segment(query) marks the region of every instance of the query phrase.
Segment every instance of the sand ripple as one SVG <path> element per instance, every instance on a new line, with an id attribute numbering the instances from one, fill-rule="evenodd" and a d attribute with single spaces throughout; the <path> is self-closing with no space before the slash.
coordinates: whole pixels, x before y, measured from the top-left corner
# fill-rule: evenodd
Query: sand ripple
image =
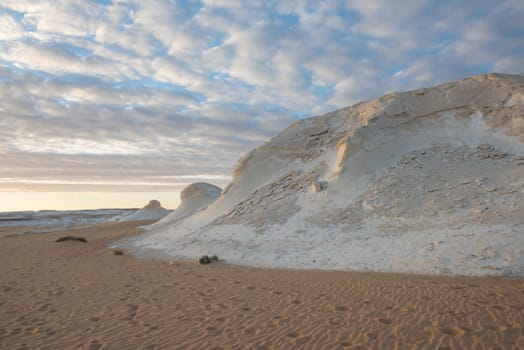
<path id="1" fill-rule="evenodd" d="M 524 283 L 523 279 L 447 277 L 344 272 L 267 270 L 214 265 L 200 266 L 188 263 L 170 264 L 166 262 L 137 260 L 127 255 L 115 256 L 104 247 L 111 241 L 136 232 L 133 222 L 102 225 L 79 234 L 88 237 L 88 244 L 53 243 L 60 233 L 2 238 L 0 244 L 0 349 L 324 349 L 490 349 L 494 348 L 515 349 L 524 348 Z"/>

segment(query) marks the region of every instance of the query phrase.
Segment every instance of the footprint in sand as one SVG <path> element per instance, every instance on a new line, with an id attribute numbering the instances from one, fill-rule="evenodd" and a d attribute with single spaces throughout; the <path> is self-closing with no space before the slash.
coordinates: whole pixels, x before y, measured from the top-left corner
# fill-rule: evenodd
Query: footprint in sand
<path id="1" fill-rule="evenodd" d="M 42 304 L 38 309 L 38 311 L 44 311 L 48 309 L 50 305 L 51 304 L 46 303 L 44 304 Z"/>
<path id="2" fill-rule="evenodd" d="M 495 331 L 500 332 L 502 332 L 506 331 L 507 327 L 502 325 L 495 325 L 493 326 L 489 326 L 488 328 Z"/>
<path id="3" fill-rule="evenodd" d="M 383 324 L 391 324 L 392 322 L 393 321 L 389 318 L 378 318 L 378 321 Z"/>
<path id="4" fill-rule="evenodd" d="M 249 334 L 247 335 L 253 334 L 255 333 L 255 329 L 250 328 L 247 328 L 244 330 L 244 334 Z"/>
<path id="5" fill-rule="evenodd" d="M 296 338 L 295 343 L 297 345 L 302 345 L 309 344 L 311 342 L 311 338 L 308 336 L 303 336 L 305 337 L 300 337 Z"/>
<path id="6" fill-rule="evenodd" d="M 22 328 L 16 327 L 18 328 L 13 328 L 10 330 L 10 334 L 19 334 L 22 330 Z"/>
<path id="7" fill-rule="evenodd" d="M 348 311 L 348 308 L 345 306 L 336 306 L 335 309 L 336 311 L 343 312 Z"/>
<path id="8" fill-rule="evenodd" d="M 467 288 L 463 286 L 451 286 L 450 289 L 455 290 L 461 290 Z"/>
<path id="9" fill-rule="evenodd" d="M 464 332 L 469 332 L 473 331 L 471 328 L 463 326 L 461 326 L 460 329 Z"/>
<path id="10" fill-rule="evenodd" d="M 440 328 L 441 333 L 452 336 L 458 335 L 462 333 L 462 331 L 458 329 L 454 328 L 444 327 L 442 328 Z"/>
<path id="11" fill-rule="evenodd" d="M 102 346 L 102 344 L 97 340 L 92 340 L 89 344 L 89 350 L 97 350 L 101 348 Z"/>
<path id="12" fill-rule="evenodd" d="M 378 336 L 374 333 L 366 333 L 365 335 L 367 339 L 371 340 L 375 340 L 377 337 Z"/>
<path id="13" fill-rule="evenodd" d="M 338 326 L 336 327 L 340 326 L 340 322 L 334 319 L 330 318 L 329 320 L 329 324 L 333 326 Z"/>
<path id="14" fill-rule="evenodd" d="M 130 304 L 128 304 L 129 308 L 128 313 L 125 317 L 122 318 L 122 320 L 130 321 L 134 321 L 136 319 L 138 310 L 140 308 L 136 305 Z"/>

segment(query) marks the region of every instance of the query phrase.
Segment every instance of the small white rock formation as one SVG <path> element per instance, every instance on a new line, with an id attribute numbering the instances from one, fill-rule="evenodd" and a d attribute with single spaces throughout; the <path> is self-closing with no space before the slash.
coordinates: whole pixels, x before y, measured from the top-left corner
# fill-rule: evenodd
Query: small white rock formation
<path id="1" fill-rule="evenodd" d="M 157 200 L 150 200 L 150 201 L 147 205 L 142 208 L 142 210 L 151 210 L 155 209 L 162 208 L 161 203 Z"/>
<path id="2" fill-rule="evenodd" d="M 113 221 L 123 222 L 126 221 L 155 220 L 159 220 L 163 218 L 167 215 L 171 213 L 171 211 L 163 208 L 158 200 L 151 200 L 148 204 L 141 209 L 134 213 L 127 215 L 113 218 L 112 222 Z"/>
<path id="3" fill-rule="evenodd" d="M 171 214 L 177 218 L 170 223 L 167 219 L 142 236 L 127 242 L 127 248 L 138 253 L 193 258 L 206 254 L 216 254 L 230 263 L 256 266 L 387 271 L 428 273 L 524 275 L 524 76 L 490 74 L 472 77 L 434 87 L 387 95 L 324 115 L 299 121 L 242 158 L 233 170 L 233 180 L 219 199 L 207 208 L 192 215 Z M 329 186 L 322 185 L 317 179 L 327 180 Z"/>
<path id="4" fill-rule="evenodd" d="M 222 192 L 222 189 L 214 185 L 203 182 L 197 182 L 199 183 L 194 183 L 186 187 L 180 194 L 180 205 L 169 215 L 159 222 L 155 223 L 155 226 L 163 227 L 171 225 L 185 218 L 205 209 L 219 198 Z"/>

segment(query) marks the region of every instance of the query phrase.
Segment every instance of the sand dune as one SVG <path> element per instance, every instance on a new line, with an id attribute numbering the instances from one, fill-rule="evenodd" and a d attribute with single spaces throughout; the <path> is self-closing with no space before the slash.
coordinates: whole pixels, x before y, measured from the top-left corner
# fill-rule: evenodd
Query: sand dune
<path id="1" fill-rule="evenodd" d="M 0 348 L 4 350 L 19 349 L 337 349 L 520 349 L 524 348 L 524 284 L 523 279 L 494 277 L 456 277 L 302 270 L 268 270 L 215 264 L 202 266 L 187 262 L 170 263 L 165 261 L 139 260 L 128 255 L 116 256 L 107 247 L 111 242 L 140 232 L 136 227 L 148 222 L 105 223 L 75 231 L 74 235 L 86 237 L 89 243 L 68 242 L 54 243 L 57 238 L 71 232 L 11 236 L 14 228 L 0 228 L 0 241 Z"/>

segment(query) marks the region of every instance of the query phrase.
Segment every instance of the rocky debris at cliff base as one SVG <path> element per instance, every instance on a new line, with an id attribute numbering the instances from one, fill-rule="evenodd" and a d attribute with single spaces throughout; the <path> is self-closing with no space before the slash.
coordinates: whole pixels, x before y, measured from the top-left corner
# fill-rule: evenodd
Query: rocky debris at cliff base
<path id="1" fill-rule="evenodd" d="M 203 256 L 199 258 L 199 264 L 201 265 L 205 265 L 213 263 L 211 262 L 216 262 L 219 260 L 217 255 L 215 255 L 211 256 L 211 257 L 207 255 L 203 255 Z"/>

